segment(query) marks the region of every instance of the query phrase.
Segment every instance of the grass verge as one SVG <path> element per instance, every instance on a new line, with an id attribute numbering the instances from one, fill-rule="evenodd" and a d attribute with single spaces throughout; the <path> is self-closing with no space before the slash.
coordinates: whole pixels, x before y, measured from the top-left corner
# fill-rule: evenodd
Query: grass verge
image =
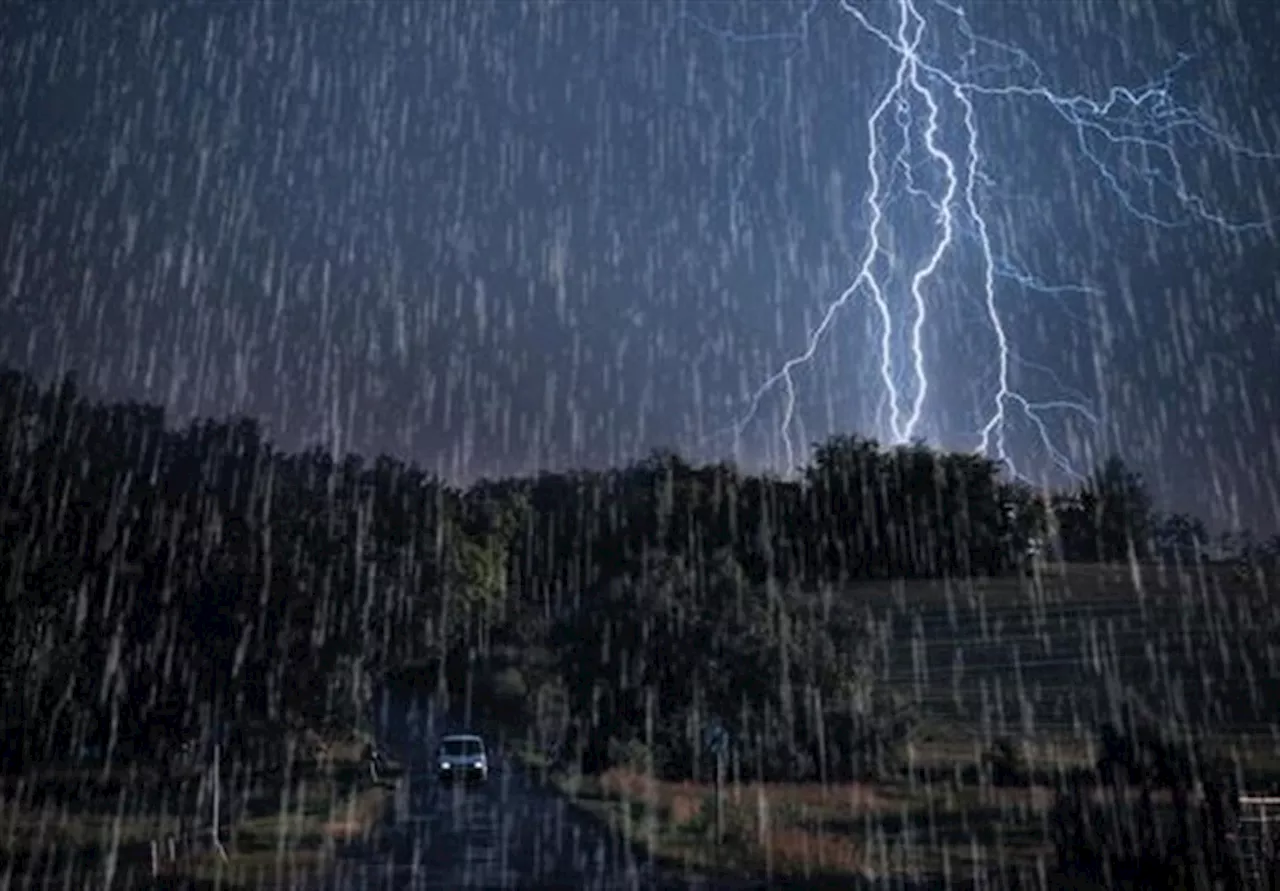
<path id="1" fill-rule="evenodd" d="M 602 820 L 647 851 L 665 868 L 729 879 L 767 877 L 791 886 L 870 877 L 963 880 L 995 872 L 1052 875 L 1057 861 L 1051 840 L 1050 814 L 1058 796 L 1051 777 L 1061 770 L 1087 767 L 1095 757 L 1090 747 L 1076 740 L 1047 741 L 1027 748 L 1026 771 L 1043 779 L 1003 788 L 974 778 L 978 765 L 968 745 L 958 740 L 922 747 L 915 764 L 938 778 L 933 781 L 837 784 L 728 782 L 722 796 L 722 842 L 715 841 L 715 794 L 712 785 L 658 780 L 635 770 L 614 769 L 598 776 L 554 773 L 552 780 L 575 805 Z M 1172 814 L 1172 801 L 1158 795 L 1157 807 Z"/>
<path id="2" fill-rule="evenodd" d="M 363 758 L 364 740 L 346 738 L 325 741 L 320 758 L 295 763 L 292 769 L 245 770 L 231 767 L 224 770 L 222 804 L 224 821 L 220 839 L 227 855 L 225 859 L 212 849 L 212 808 L 206 784 L 197 772 L 168 776 L 144 766 L 111 770 L 50 770 L 7 779 L 0 791 L 0 888 L 24 878 L 60 883 L 65 879 L 106 887 L 152 887 L 152 841 L 197 833 L 197 841 L 170 863 L 161 862 L 161 886 L 238 888 L 292 885 L 301 874 L 321 871 L 344 846 L 361 843 L 380 819 L 389 793 L 386 782 L 375 782 Z"/>
<path id="3" fill-rule="evenodd" d="M 1029 866 L 1048 853 L 1043 827 L 1053 795 L 1044 787 L 1010 789 L 980 788 L 957 789 L 940 785 L 911 787 L 906 783 L 865 784 L 729 783 L 722 794 L 721 843 L 715 841 L 715 791 L 710 785 L 656 780 L 631 771 L 614 770 L 597 777 L 561 776 L 557 783 L 573 801 L 648 850 L 665 867 L 723 877 L 766 877 L 786 882 L 890 875 L 917 876 L 969 872 L 1022 860 Z"/>
<path id="4" fill-rule="evenodd" d="M 294 887 L 300 878 L 322 872 L 334 857 L 346 847 L 362 843 L 381 819 L 386 807 L 388 790 L 382 786 L 342 785 L 326 779 L 301 784 L 293 792 L 294 802 L 279 805 L 275 811 L 246 817 L 233 827 L 224 842 L 227 859 L 207 851 L 183 865 L 179 872 L 181 879 L 228 888 Z"/>

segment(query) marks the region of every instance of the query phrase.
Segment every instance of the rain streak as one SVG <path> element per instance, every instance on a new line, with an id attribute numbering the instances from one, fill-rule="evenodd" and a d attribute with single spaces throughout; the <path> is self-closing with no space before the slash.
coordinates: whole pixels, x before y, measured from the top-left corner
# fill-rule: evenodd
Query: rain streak
<path id="1" fill-rule="evenodd" d="M 356 891 L 866 889 L 1273 889 L 1280 880 L 1280 53 L 1280 6 L 1261 0 L 1095 3 L 1084 0 L 236 0 L 5 4 L 0 20 L 0 888 Z"/>

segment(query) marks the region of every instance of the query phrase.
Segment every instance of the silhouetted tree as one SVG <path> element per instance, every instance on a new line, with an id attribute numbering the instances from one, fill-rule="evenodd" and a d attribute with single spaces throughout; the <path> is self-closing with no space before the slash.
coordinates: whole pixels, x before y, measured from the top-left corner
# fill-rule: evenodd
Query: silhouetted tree
<path id="1" fill-rule="evenodd" d="M 1154 519 L 1152 532 L 1154 555 L 1165 561 L 1185 565 L 1194 565 L 1207 557 L 1206 550 L 1211 542 L 1202 520 L 1184 513 L 1174 513 Z"/>

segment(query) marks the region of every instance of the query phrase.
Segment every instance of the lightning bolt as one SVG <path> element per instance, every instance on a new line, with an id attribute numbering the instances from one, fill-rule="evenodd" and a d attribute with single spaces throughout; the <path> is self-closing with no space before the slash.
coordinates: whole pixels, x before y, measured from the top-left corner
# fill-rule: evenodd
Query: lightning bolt
<path id="1" fill-rule="evenodd" d="M 795 373 L 811 362 L 840 312 L 861 296 L 869 302 L 880 322 L 879 367 L 891 445 L 917 440 L 929 390 L 928 355 L 923 335 L 929 321 L 931 284 L 945 258 L 963 242 L 975 248 L 982 267 L 982 322 L 994 336 L 994 380 L 974 448 L 1021 476 L 1009 453 L 1007 427 L 1016 412 L 1035 428 L 1052 462 L 1064 472 L 1078 477 L 1067 456 L 1054 445 L 1047 419 L 1050 413 L 1069 412 L 1096 426 L 1101 420 L 1081 393 L 1037 402 L 1014 389 L 1013 367 L 1038 368 L 1017 355 L 1000 308 L 999 281 L 1058 301 L 1071 295 L 1098 297 L 1099 290 L 1083 284 L 1044 282 L 995 245 L 979 191 L 997 185 L 983 170 L 976 99 L 982 97 L 1039 103 L 1053 111 L 1074 135 L 1079 152 L 1123 206 L 1143 222 L 1165 229 L 1203 223 L 1242 233 L 1265 228 L 1271 220 L 1230 220 L 1194 191 L 1177 154 L 1178 142 L 1210 143 L 1246 158 L 1277 160 L 1277 153 L 1254 149 L 1233 138 L 1202 113 L 1185 108 L 1174 99 L 1173 78 L 1191 57 L 1183 55 L 1155 81 L 1137 88 L 1113 87 L 1101 98 L 1061 93 L 1050 87 L 1041 69 L 1023 49 L 976 35 L 961 7 L 939 0 L 930 4 L 969 44 L 955 71 L 927 58 L 921 48 L 928 23 L 915 0 L 893 0 L 897 26 L 887 30 L 869 19 L 867 2 L 833 0 L 863 31 L 889 49 L 897 61 L 893 76 L 866 118 L 869 141 L 865 167 L 869 183 L 865 203 L 870 219 L 867 246 L 849 284 L 828 306 L 802 348 L 761 384 L 732 430 L 735 448 L 768 394 L 781 389 L 784 414 L 779 428 L 789 473 L 798 467 L 791 429 L 797 423 Z M 908 319 L 896 318 L 880 262 L 891 259 L 886 248 L 886 209 L 905 196 L 925 202 L 932 212 L 934 231 L 931 250 L 910 275 Z M 941 184 L 920 185 L 910 155 L 917 130 L 932 172 Z M 947 150 L 941 137 L 945 110 L 960 117 L 948 141 L 963 148 Z M 894 342 L 904 328 L 907 334 L 906 359 L 895 358 Z M 1153 191 L 1159 185 L 1173 196 L 1172 207 L 1161 209 Z M 1145 201 L 1125 181 L 1134 176 L 1149 194 Z M 887 146 L 893 129 L 902 141 L 896 153 Z M 1119 151 L 1120 161 L 1108 164 L 1102 149 Z M 980 66 L 974 63 L 984 50 L 998 58 Z M 908 385 L 899 386 L 900 365 L 909 369 Z"/>

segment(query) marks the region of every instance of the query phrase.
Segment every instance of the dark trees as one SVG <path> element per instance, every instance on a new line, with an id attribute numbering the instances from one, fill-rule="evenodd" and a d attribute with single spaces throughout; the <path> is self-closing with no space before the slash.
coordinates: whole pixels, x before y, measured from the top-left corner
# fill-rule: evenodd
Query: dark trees
<path id="1" fill-rule="evenodd" d="M 1114 458 L 1075 491 L 1048 496 L 1000 477 L 995 463 L 977 455 L 939 453 L 920 444 L 890 449 L 851 435 L 819 444 L 798 480 L 748 474 L 727 463 L 696 466 L 665 451 L 627 467 L 483 482 L 461 491 L 395 458 L 280 453 L 253 420 L 202 421 L 172 430 L 158 407 L 90 404 L 70 378 L 45 389 L 17 372 L 0 376 L 0 674 L 10 731 L 26 757 L 72 757 L 88 744 L 145 757 L 156 727 L 175 737 L 195 732 L 198 715 L 317 725 L 364 721 L 372 689 L 390 674 L 448 693 L 451 704 L 480 701 L 498 689 L 509 711 L 520 694 L 535 702 L 523 714 L 554 712 L 598 758 L 639 746 L 672 772 L 703 772 L 700 736 L 712 721 L 731 733 L 740 771 L 765 775 L 830 776 L 892 769 L 892 751 L 912 729 L 911 713 L 877 684 L 877 629 L 844 592 L 850 580 L 999 574 L 1017 567 L 1028 541 L 1056 534 L 1066 559 L 1126 560 L 1146 553 L 1153 531 L 1161 549 L 1182 551 L 1202 533 L 1190 520 L 1154 525 L 1143 481 Z"/>

